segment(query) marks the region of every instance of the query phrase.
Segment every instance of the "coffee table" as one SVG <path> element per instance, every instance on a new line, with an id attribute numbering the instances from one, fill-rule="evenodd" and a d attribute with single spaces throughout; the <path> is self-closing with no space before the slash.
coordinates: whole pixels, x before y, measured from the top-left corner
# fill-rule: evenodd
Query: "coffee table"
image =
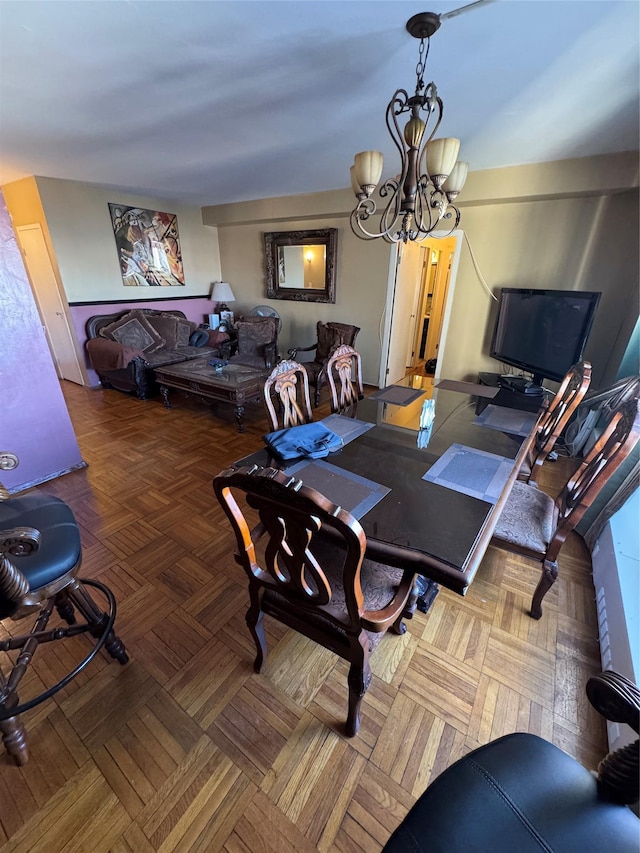
<path id="1" fill-rule="evenodd" d="M 270 372 L 268 369 L 261 370 L 238 364 L 228 364 L 220 370 L 210 365 L 202 359 L 159 367 L 154 371 L 166 408 L 172 408 L 169 399 L 169 389 L 176 389 L 193 395 L 205 401 L 213 401 L 233 404 L 239 432 L 244 432 L 244 412 L 246 403 L 260 402 L 262 396 L 264 383 Z"/>

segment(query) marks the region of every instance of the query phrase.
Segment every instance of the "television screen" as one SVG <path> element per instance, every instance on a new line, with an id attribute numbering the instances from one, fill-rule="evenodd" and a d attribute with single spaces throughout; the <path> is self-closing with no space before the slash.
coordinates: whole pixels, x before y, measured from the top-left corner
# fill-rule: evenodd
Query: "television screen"
<path id="1" fill-rule="evenodd" d="M 538 383 L 544 378 L 560 381 L 572 365 L 581 360 L 600 295 L 596 292 L 503 288 L 500 295 L 497 319 L 490 351 L 490 355 L 498 360 L 534 374 L 534 382 Z"/>

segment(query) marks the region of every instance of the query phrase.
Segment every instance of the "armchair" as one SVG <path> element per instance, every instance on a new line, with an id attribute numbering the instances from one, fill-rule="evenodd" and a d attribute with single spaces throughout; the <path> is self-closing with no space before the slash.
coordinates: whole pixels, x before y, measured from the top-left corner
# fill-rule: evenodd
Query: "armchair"
<path id="1" fill-rule="evenodd" d="M 271 427 L 274 431 L 280 429 L 312 422 L 313 418 L 310 405 L 308 381 L 306 372 L 300 364 L 289 360 L 282 360 L 273 370 L 264 385 L 264 402 L 266 411 L 271 423 Z M 280 425 L 274 402 L 275 397 L 282 416 L 282 428 Z"/>
<path id="2" fill-rule="evenodd" d="M 327 364 L 327 375 L 330 388 L 332 413 L 345 415 L 356 418 L 358 401 L 363 399 L 362 371 L 360 354 L 350 346 L 342 345 L 333 350 Z"/>
<path id="3" fill-rule="evenodd" d="M 414 585 L 414 573 L 393 569 L 365 558 L 366 537 L 358 521 L 347 512 L 295 478 L 272 468 L 254 466 L 224 471 L 214 479 L 214 491 L 232 526 L 237 542 L 236 559 L 248 576 L 250 605 L 246 615 L 247 625 L 256 645 L 255 672 L 262 672 L 267 653 L 264 614 L 268 615 L 337 654 L 350 663 L 348 679 L 349 695 L 346 735 L 354 736 L 359 729 L 361 704 L 372 678 L 368 658 L 388 629 L 400 635 L 407 629 L 402 623 Z M 260 522 L 252 531 L 235 497 L 258 513 Z"/>
<path id="4" fill-rule="evenodd" d="M 314 405 L 318 407 L 322 387 L 328 383 L 327 372 L 327 361 L 333 349 L 338 346 L 345 345 L 353 347 L 356 338 L 360 330 L 357 326 L 335 322 L 324 323 L 318 320 L 317 327 L 317 343 L 304 347 L 294 347 L 288 351 L 289 358 L 298 361 L 298 352 L 310 352 L 315 350 L 314 360 L 302 363 L 307 372 L 310 386 L 314 386 Z"/>
<path id="5" fill-rule="evenodd" d="M 536 483 L 543 463 L 553 448 L 560 435 L 587 392 L 591 378 L 591 363 L 581 362 L 571 367 L 564 378 L 555 396 L 539 416 L 536 426 L 536 435 L 535 440 L 518 474 L 518 479 L 531 484 Z"/>
<path id="6" fill-rule="evenodd" d="M 237 321 L 235 329 L 235 341 L 228 341 L 221 346 L 221 357 L 231 362 L 250 366 L 260 370 L 273 368 L 278 360 L 277 341 L 280 318 L 274 317 L 252 316 Z"/>

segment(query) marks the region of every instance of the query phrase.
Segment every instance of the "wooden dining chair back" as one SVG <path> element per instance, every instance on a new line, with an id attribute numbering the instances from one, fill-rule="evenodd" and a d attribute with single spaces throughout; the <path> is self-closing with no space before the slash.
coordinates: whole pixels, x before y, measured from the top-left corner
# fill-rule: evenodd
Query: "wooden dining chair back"
<path id="1" fill-rule="evenodd" d="M 532 484 L 516 482 L 498 521 L 492 540 L 493 545 L 539 560 L 542 564 L 542 575 L 532 598 L 531 617 L 538 619 L 542 614 L 541 602 L 557 578 L 559 552 L 568 535 L 579 522 L 607 482 L 632 451 L 640 437 L 640 402 L 634 398 L 625 402 L 612 413 L 599 439 L 554 500 Z"/>
<path id="2" fill-rule="evenodd" d="M 292 360 L 283 360 L 275 367 L 265 382 L 264 389 L 264 405 L 273 430 L 309 423 L 313 420 L 310 401 L 308 379 L 305 369 L 298 363 Z"/>
<path id="3" fill-rule="evenodd" d="M 553 448 L 557 440 L 587 392 L 591 379 L 591 364 L 585 360 L 572 366 L 565 376 L 557 392 L 545 410 L 540 414 L 536 426 L 535 439 L 527 459 L 523 464 L 518 475 L 518 479 L 527 482 L 536 483 L 543 463 Z"/>
<path id="4" fill-rule="evenodd" d="M 233 528 L 237 543 L 236 559 L 248 576 L 250 605 L 245 619 L 256 646 L 255 671 L 261 672 L 266 660 L 267 650 L 263 617 L 267 614 L 350 662 L 348 681 L 349 696 L 346 729 L 348 737 L 356 734 L 360 724 L 360 705 L 371 680 L 369 656 L 388 628 L 403 634 L 405 627 L 401 620 L 414 586 L 414 574 L 365 559 L 366 537 L 359 522 L 347 512 L 295 478 L 275 469 L 251 466 L 223 472 L 214 479 L 214 491 Z M 237 497 L 259 515 L 260 523 L 252 530 L 240 507 Z"/>
<path id="5" fill-rule="evenodd" d="M 318 321 L 317 326 L 317 342 L 308 346 L 289 349 L 288 354 L 289 358 L 298 360 L 298 353 L 315 351 L 313 360 L 308 362 L 302 362 L 308 374 L 310 386 L 314 388 L 314 406 L 319 406 L 321 390 L 328 383 L 327 364 L 329 357 L 334 347 L 345 344 L 353 347 L 360 328 L 354 325 L 338 322 L 326 322 Z"/>
<path id="6" fill-rule="evenodd" d="M 0 619 L 20 620 L 33 614 L 35 622 L 28 633 L 3 632 L 0 636 L 0 732 L 7 752 L 17 765 L 24 765 L 28 759 L 26 734 L 21 718 L 22 714 L 53 696 L 83 670 L 103 646 L 112 657 L 124 665 L 128 660 L 124 645 L 114 631 L 116 604 L 113 594 L 103 583 L 78 576 L 81 560 L 80 532 L 70 507 L 56 497 L 35 493 L 12 497 L 0 486 L 0 494 L 7 498 L 0 501 Z M 80 662 L 73 661 L 70 670 L 54 684 L 27 699 L 19 694 L 22 681 L 33 683 L 39 679 L 24 679 L 30 664 L 40 645 L 71 638 L 85 633 L 93 643 Z M 106 610 L 98 607 L 89 591 L 92 587 L 106 602 Z M 99 716 L 100 708 L 91 711 Z"/>
<path id="7" fill-rule="evenodd" d="M 330 355 L 327 365 L 327 374 L 331 397 L 331 407 L 333 413 L 355 417 L 357 413 L 358 401 L 363 399 L 361 356 L 352 346 L 342 345 L 335 348 Z"/>

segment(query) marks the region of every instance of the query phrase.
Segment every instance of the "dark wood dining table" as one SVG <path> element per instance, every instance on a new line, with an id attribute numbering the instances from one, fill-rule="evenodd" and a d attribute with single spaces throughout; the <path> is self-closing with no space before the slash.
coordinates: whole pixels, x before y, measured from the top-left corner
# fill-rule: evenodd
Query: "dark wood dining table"
<path id="1" fill-rule="evenodd" d="M 360 401 L 356 419 L 374 425 L 322 461 L 348 474 L 382 486 L 387 493 L 358 518 L 367 536 L 367 557 L 384 562 L 391 557 L 394 564 L 409 569 L 463 595 L 471 584 L 488 547 L 500 513 L 517 478 L 518 471 L 534 438 L 533 428 L 526 437 L 477 424 L 475 410 L 477 398 L 472 394 L 437 388 L 424 390 L 418 385 L 414 400 L 403 406 L 369 398 Z M 453 445 L 499 456 L 510 461 L 502 465 L 508 476 L 493 502 L 422 478 Z M 431 397 L 435 403 L 435 417 L 428 446 L 420 448 L 417 443 L 423 401 Z M 289 470 L 293 463 L 281 461 L 267 447 L 235 463 L 234 467 L 252 464 Z M 335 496 L 325 493 L 335 503 L 341 503 Z"/>

